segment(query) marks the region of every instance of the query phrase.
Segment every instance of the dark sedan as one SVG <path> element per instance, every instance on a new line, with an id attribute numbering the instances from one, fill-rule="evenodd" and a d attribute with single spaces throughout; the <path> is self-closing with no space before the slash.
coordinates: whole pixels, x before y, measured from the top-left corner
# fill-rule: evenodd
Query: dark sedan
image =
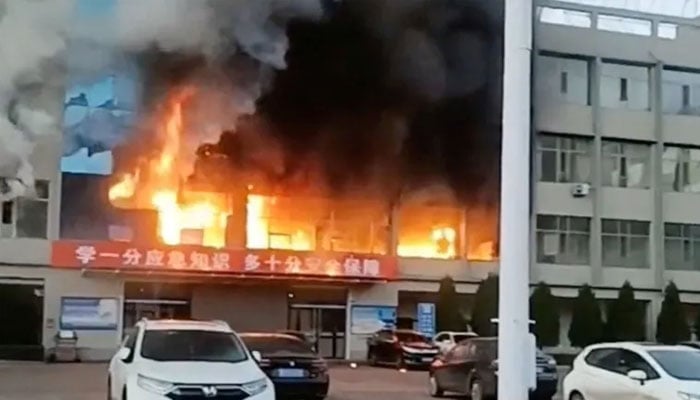
<path id="1" fill-rule="evenodd" d="M 497 354 L 497 338 L 474 338 L 461 342 L 444 355 L 437 358 L 430 367 L 429 382 L 429 392 L 434 397 L 441 397 L 447 392 L 467 395 L 472 400 L 492 399 L 496 397 L 498 369 Z M 552 357 L 538 351 L 536 360 L 537 376 L 537 389 L 530 393 L 530 398 L 536 400 L 550 400 L 557 391 L 558 379 L 556 363 Z"/>
<path id="2" fill-rule="evenodd" d="M 418 332 L 410 330 L 380 330 L 368 339 L 368 359 L 371 365 L 377 365 L 382 364 L 395 365 L 399 367 L 425 367 L 429 366 L 439 352 L 439 348 L 428 338 Z"/>
<path id="3" fill-rule="evenodd" d="M 275 333 L 246 333 L 239 335 L 250 351 L 257 351 L 261 353 L 260 367 L 270 378 L 274 382 L 277 398 L 306 399 L 323 399 L 327 396 L 329 388 L 329 379 L 327 363 L 321 358 L 304 342 L 297 337 L 291 335 Z"/>

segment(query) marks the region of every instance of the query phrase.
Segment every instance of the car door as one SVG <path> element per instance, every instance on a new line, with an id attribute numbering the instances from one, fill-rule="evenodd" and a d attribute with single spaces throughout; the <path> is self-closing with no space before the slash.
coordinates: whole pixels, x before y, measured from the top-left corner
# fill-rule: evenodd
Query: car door
<path id="1" fill-rule="evenodd" d="M 460 393 L 467 393 L 469 378 L 473 372 L 475 367 L 474 344 L 469 342 L 453 346 L 451 353 L 453 355 L 448 363 L 446 371 L 446 379 L 451 390 Z"/>
<path id="2" fill-rule="evenodd" d="M 441 389 L 449 391 L 453 391 L 455 387 L 452 387 L 453 382 L 451 381 L 450 372 L 450 364 L 455 352 L 455 348 L 438 357 L 437 362 L 433 362 L 433 374 L 438 384 Z"/>
<path id="3" fill-rule="evenodd" d="M 130 356 L 123 360 L 115 356 L 111 362 L 110 368 L 111 374 L 110 374 L 112 394 L 113 398 L 119 398 L 122 389 L 126 383 L 129 367 L 133 361 L 135 353 L 136 341 L 141 330 L 137 328 L 125 338 L 121 347 L 119 348 L 127 348 L 130 352 Z"/>
<path id="4" fill-rule="evenodd" d="M 601 348 L 593 350 L 584 360 L 586 367 L 581 373 L 585 375 L 583 381 L 587 383 L 583 389 L 588 400 L 640 400 L 645 398 L 640 396 L 640 384 L 626 376 L 629 369 L 628 363 L 630 357 L 625 349 L 611 347 L 609 348 Z"/>

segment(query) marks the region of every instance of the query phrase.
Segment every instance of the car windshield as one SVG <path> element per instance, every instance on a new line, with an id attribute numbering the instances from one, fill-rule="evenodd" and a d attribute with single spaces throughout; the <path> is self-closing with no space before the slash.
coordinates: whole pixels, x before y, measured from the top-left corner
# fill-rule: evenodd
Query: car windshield
<path id="1" fill-rule="evenodd" d="M 428 338 L 416 332 L 396 332 L 397 339 L 401 342 L 419 342 L 426 343 L 429 341 Z"/>
<path id="2" fill-rule="evenodd" d="M 240 342 L 233 334 L 225 332 L 197 330 L 147 330 L 144 334 L 140 355 L 144 358 L 159 361 L 195 361 L 228 362 L 234 363 L 243 361 L 247 359 L 247 354 Z"/>
<path id="3" fill-rule="evenodd" d="M 672 350 L 654 350 L 648 352 L 668 374 L 678 379 L 685 380 L 700 380 L 700 351 L 694 350 L 682 351 Z"/>
<path id="4" fill-rule="evenodd" d="M 244 336 L 241 337 L 248 348 L 252 351 L 258 351 L 264 355 L 271 355 L 283 353 L 293 353 L 306 356 L 315 356 L 310 347 L 299 339 L 290 337 L 258 336 Z"/>

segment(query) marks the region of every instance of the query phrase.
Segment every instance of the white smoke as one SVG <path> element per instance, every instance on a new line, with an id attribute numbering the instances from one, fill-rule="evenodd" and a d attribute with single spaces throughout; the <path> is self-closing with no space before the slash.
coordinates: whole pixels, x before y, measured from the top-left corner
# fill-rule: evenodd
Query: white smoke
<path id="1" fill-rule="evenodd" d="M 0 202 L 23 194 L 34 185 L 33 167 L 29 161 L 36 139 L 42 135 L 58 134 L 60 129 L 48 111 L 36 107 L 36 98 L 41 96 L 41 90 L 37 91 L 37 86 L 50 82 L 53 77 L 48 76 L 54 70 L 46 66 L 66 49 L 65 30 L 71 14 L 72 4 L 71 0 L 32 1 L 0 0 L 0 59 L 2 63 L 0 70 Z"/>
<path id="2" fill-rule="evenodd" d="M 0 68 L 0 201 L 23 195 L 34 185 L 33 169 L 30 160 L 36 139 L 43 135 L 60 134 L 60 124 L 49 111 L 36 107 L 31 96 L 23 92 L 29 84 L 34 92 L 56 81 L 55 68 L 45 68 L 50 64 L 76 71 L 87 79 L 99 76 L 115 64 L 136 54 L 155 48 L 169 53 L 201 54 L 215 62 L 236 53 L 244 53 L 261 63 L 257 82 L 247 82 L 235 93 L 239 98 L 232 101 L 242 105 L 242 113 L 253 112 L 255 101 L 260 95 L 269 76 L 264 69 L 282 69 L 286 67 L 285 57 L 288 47 L 285 26 L 290 17 L 318 19 L 324 13 L 320 0 L 114 0 L 114 10 L 106 15 L 80 19 L 74 14 L 79 0 L 0 0 L 0 58 L 3 64 Z M 92 148 L 107 149 L 118 143 L 113 132 L 124 124 L 123 118 L 107 118 L 103 116 L 85 118 L 85 124 L 66 128 L 66 153 L 71 153 L 87 141 Z M 67 76 L 61 75 L 64 83 Z"/>

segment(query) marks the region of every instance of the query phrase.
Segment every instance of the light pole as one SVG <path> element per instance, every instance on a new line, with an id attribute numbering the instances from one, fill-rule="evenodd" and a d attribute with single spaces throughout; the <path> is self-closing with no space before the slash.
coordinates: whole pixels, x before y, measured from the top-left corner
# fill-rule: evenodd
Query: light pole
<path id="1" fill-rule="evenodd" d="M 532 18 L 532 0 L 505 0 L 503 107 L 501 174 L 499 303 L 498 355 L 499 363 L 498 400 L 528 400 L 528 383 L 525 378 L 526 359 L 521 352 L 527 341 L 529 318 L 529 259 L 530 183 L 530 133 Z"/>

